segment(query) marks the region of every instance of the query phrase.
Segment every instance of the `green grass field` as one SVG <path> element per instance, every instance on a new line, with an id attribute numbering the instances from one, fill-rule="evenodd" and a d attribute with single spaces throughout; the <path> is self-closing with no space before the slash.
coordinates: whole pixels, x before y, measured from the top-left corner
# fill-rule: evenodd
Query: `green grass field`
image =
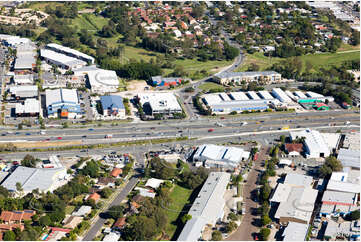
<path id="1" fill-rule="evenodd" d="M 303 72 L 305 69 L 305 65 L 306 61 L 311 63 L 313 66 L 312 70 L 317 70 L 321 68 L 328 68 L 332 66 L 337 66 L 341 65 L 344 61 L 351 60 L 356 60 L 360 58 L 360 51 L 348 45 L 344 45 L 342 50 L 348 52 L 332 53 L 322 53 L 305 55 L 300 57 L 303 62 Z M 263 53 L 257 53 L 251 54 L 247 54 L 246 59 L 243 65 L 239 67 L 236 71 L 245 71 L 249 68 L 252 63 L 257 64 L 260 68 L 261 71 L 267 70 L 271 69 L 272 65 L 282 60 L 283 59 L 275 57 L 269 58 L 263 55 Z"/>
<path id="2" fill-rule="evenodd" d="M 108 20 L 104 18 L 101 16 L 97 16 L 93 14 L 80 14 L 72 21 L 72 25 L 77 28 L 77 32 L 79 32 L 83 29 L 90 31 L 97 33 L 96 32 L 102 29 L 102 27 L 108 23 Z"/>
<path id="3" fill-rule="evenodd" d="M 168 218 L 168 223 L 166 229 L 166 233 L 168 234 L 169 238 L 173 238 L 172 237 L 177 228 L 177 225 L 175 225 L 175 221 L 176 221 L 184 206 L 186 204 L 190 201 L 187 199 L 189 199 L 192 192 L 192 190 L 184 188 L 178 185 L 175 185 L 169 197 L 173 200 L 172 201 L 169 207 L 169 210 L 165 210 Z"/>
<path id="4" fill-rule="evenodd" d="M 225 88 L 221 85 L 216 83 L 210 82 L 205 82 L 199 86 L 200 89 L 204 91 L 207 91 L 211 89 L 218 88 L 224 89 Z"/>
<path id="5" fill-rule="evenodd" d="M 70 206 L 66 206 L 65 210 L 65 214 L 70 214 L 74 211 L 75 207 L 76 206 L 72 206 L 68 205 Z"/>

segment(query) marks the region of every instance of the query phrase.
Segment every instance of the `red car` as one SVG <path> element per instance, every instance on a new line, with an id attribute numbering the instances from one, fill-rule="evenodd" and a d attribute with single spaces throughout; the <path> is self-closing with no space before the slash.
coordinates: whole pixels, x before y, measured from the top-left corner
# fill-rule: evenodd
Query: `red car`
<path id="1" fill-rule="evenodd" d="M 222 120 L 226 118 L 224 117 L 219 118 Z"/>
<path id="2" fill-rule="evenodd" d="M 45 141 L 50 141 L 50 138 L 46 138 L 48 139 L 45 139 Z"/>
<path id="3" fill-rule="evenodd" d="M 57 137 L 58 140 L 61 140 L 63 138 L 61 137 Z"/>
<path id="4" fill-rule="evenodd" d="M 209 129 L 208 132 L 213 132 L 215 130 L 213 129 Z"/>

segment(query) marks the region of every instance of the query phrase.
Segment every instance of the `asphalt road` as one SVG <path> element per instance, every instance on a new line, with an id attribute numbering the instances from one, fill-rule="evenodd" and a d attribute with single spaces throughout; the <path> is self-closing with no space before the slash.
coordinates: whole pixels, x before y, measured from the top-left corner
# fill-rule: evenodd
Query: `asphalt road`
<path id="1" fill-rule="evenodd" d="M 110 204 L 107 209 L 108 209 L 113 206 L 118 205 L 122 202 L 133 188 L 134 188 L 138 181 L 138 178 L 132 177 L 123 189 L 118 195 Z M 96 235 L 101 229 L 106 221 L 106 219 L 98 217 L 95 221 L 91 226 L 91 227 L 87 233 L 82 240 L 83 241 L 92 241 L 96 236 Z"/>

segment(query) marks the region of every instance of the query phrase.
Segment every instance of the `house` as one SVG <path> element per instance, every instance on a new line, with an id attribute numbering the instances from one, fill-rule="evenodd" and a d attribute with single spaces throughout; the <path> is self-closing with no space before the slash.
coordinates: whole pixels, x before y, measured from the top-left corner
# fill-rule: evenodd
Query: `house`
<path id="1" fill-rule="evenodd" d="M 84 205 L 80 207 L 77 211 L 72 213 L 73 216 L 78 216 L 82 217 L 85 216 L 91 212 L 92 207 L 90 206 L 84 206 Z"/>
<path id="2" fill-rule="evenodd" d="M 113 225 L 112 228 L 115 229 L 120 230 L 124 228 L 126 224 L 126 218 L 124 217 L 120 218 L 119 217 Z"/>
<path id="3" fill-rule="evenodd" d="M 98 181 L 97 184 L 105 186 L 107 186 L 111 184 L 114 184 L 115 182 L 115 178 L 111 177 L 100 177 L 99 179 L 98 177 Z"/>
<path id="4" fill-rule="evenodd" d="M 110 234 L 105 235 L 105 236 L 102 241 L 112 242 L 117 241 L 119 240 L 120 236 L 120 234 L 113 232 L 108 233 Z"/>
<path id="5" fill-rule="evenodd" d="M 110 174 L 110 176 L 115 177 L 115 178 L 122 174 L 122 169 L 118 168 L 113 168 L 113 169 Z"/>
<path id="6" fill-rule="evenodd" d="M 301 153 L 303 149 L 303 144 L 299 143 L 288 143 L 286 144 L 285 145 L 285 150 L 288 154 L 289 157 L 293 157 L 300 156 Z"/>
<path id="7" fill-rule="evenodd" d="M 97 193 L 94 193 L 90 195 L 89 196 L 87 199 L 87 200 L 91 200 L 91 199 L 95 201 L 97 203 L 99 200 L 101 196 Z"/>
<path id="8" fill-rule="evenodd" d="M 256 82 L 261 81 L 266 83 L 267 84 L 280 82 L 281 80 L 281 74 L 278 73 L 274 71 L 264 71 L 260 72 L 223 72 L 215 75 L 214 77 L 215 81 L 223 85 L 227 85 L 231 83 L 235 83 L 240 84 L 243 82 L 249 83 L 250 82 Z"/>
<path id="9" fill-rule="evenodd" d="M 151 179 L 148 179 L 145 185 L 145 187 L 150 187 L 156 189 L 163 183 L 164 183 L 164 180 L 153 178 L 149 178 Z"/>
<path id="10" fill-rule="evenodd" d="M 144 200 L 144 197 L 139 194 L 135 196 L 132 198 L 132 201 L 137 202 L 135 203 L 139 203 Z"/>
<path id="11" fill-rule="evenodd" d="M 177 29 L 174 29 L 173 32 L 177 38 L 178 38 L 182 37 L 182 33 Z"/>
<path id="12" fill-rule="evenodd" d="M 72 229 L 76 228 L 78 224 L 79 224 L 83 221 L 83 217 L 77 216 L 73 216 L 73 215 L 71 216 L 67 215 L 67 216 L 63 221 L 63 227 L 68 229 Z"/>
<path id="13" fill-rule="evenodd" d="M 102 96 L 100 97 L 100 101 L 102 106 L 103 114 L 104 116 L 108 116 L 121 118 L 125 118 L 125 107 L 123 103 L 123 100 L 121 96 L 114 95 L 110 95 L 108 96 Z"/>
<path id="14" fill-rule="evenodd" d="M 143 197 L 146 197 L 155 198 L 156 193 L 155 193 L 153 189 L 149 189 L 138 187 L 136 187 L 135 190 L 139 191 L 139 194 L 137 194 Z M 131 201 L 137 202 L 134 199 Z"/>
<path id="15" fill-rule="evenodd" d="M 21 223 L 28 220 L 31 220 L 32 216 L 36 214 L 36 211 L 32 210 L 14 211 L 9 211 L 3 210 L 1 213 L 0 217 L 0 221 L 1 221 L 6 224 Z"/>

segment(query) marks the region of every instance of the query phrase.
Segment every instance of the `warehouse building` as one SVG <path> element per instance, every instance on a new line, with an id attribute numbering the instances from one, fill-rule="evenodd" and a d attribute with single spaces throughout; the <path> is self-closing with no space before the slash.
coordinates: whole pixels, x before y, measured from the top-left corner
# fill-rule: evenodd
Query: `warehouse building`
<path id="1" fill-rule="evenodd" d="M 15 110 L 15 115 L 18 117 L 35 117 L 39 116 L 40 110 L 40 104 L 38 100 L 33 98 L 28 98 L 22 103 L 16 103 Z"/>
<path id="2" fill-rule="evenodd" d="M 324 192 L 322 199 L 322 203 L 320 211 L 320 216 L 335 216 L 344 215 L 356 210 L 360 207 L 357 206 L 357 197 L 358 197 L 357 193 L 350 193 L 339 191 L 330 191 L 328 190 Z"/>
<path id="3" fill-rule="evenodd" d="M 94 93 L 101 93 L 116 92 L 118 89 L 119 85 L 119 81 L 116 72 L 111 70 L 107 70 L 96 68 L 96 69 L 88 71 L 86 71 L 87 76 L 87 80 L 91 90 Z"/>
<path id="4" fill-rule="evenodd" d="M 231 83 L 242 84 L 242 82 L 246 82 L 247 83 L 257 81 L 261 81 L 267 84 L 280 82 L 281 80 L 281 74 L 278 73 L 274 71 L 265 71 L 261 72 L 223 72 L 215 75 L 214 77 L 215 81 L 223 85 L 226 85 Z"/>
<path id="5" fill-rule="evenodd" d="M 23 190 L 23 196 L 31 192 L 35 189 L 39 189 L 39 192 L 44 192 L 53 191 L 57 188 L 65 184 L 68 176 L 66 172 L 66 168 L 33 168 L 18 166 L 6 179 L 1 185 L 11 192 L 16 193 L 17 191 L 16 184 L 20 183 Z"/>
<path id="6" fill-rule="evenodd" d="M 114 95 L 110 95 L 108 96 L 101 96 L 100 98 L 101 106 L 102 104 L 103 114 L 105 116 L 110 116 L 120 118 L 125 118 L 125 107 L 123 103 L 123 100 L 121 96 Z"/>
<path id="7" fill-rule="evenodd" d="M 272 94 L 278 99 L 282 102 L 285 103 L 292 103 L 292 101 L 288 96 L 282 89 L 278 88 L 273 88 L 272 90 Z"/>
<path id="8" fill-rule="evenodd" d="M 52 50 L 46 49 L 41 49 L 40 51 L 40 55 L 42 59 L 44 59 L 47 63 L 56 65 L 63 69 L 70 69 L 72 70 L 86 66 L 87 64 L 85 61 L 72 57 L 66 55 Z"/>
<path id="9" fill-rule="evenodd" d="M 224 196 L 227 186 L 230 180 L 230 174 L 225 172 L 211 172 L 208 177 L 188 213 L 193 217 L 187 221 L 182 231 L 177 240 L 180 241 L 197 241 L 201 239 L 204 228 L 208 225 L 215 226 L 216 222 L 221 220 L 223 218 L 224 212 L 225 201 Z"/>
<path id="10" fill-rule="evenodd" d="M 1 43 L 7 47 L 10 47 L 15 48 L 19 45 L 24 44 L 28 44 L 32 41 L 30 39 L 26 38 L 24 38 L 17 36 L 2 34 L 0 34 L 0 37 Z"/>
<path id="11" fill-rule="evenodd" d="M 58 44 L 54 43 L 51 43 L 46 46 L 47 49 L 52 50 L 56 52 L 61 53 L 68 56 L 73 57 L 91 64 L 93 64 L 95 63 L 95 59 L 92 57 L 79 51 L 72 49 L 68 47 L 62 46 Z"/>
<path id="12" fill-rule="evenodd" d="M 76 118 L 81 115 L 81 110 L 78 98 L 77 90 L 73 89 L 57 89 L 51 90 L 47 89 L 45 93 L 46 95 L 46 105 L 48 117 L 54 118 L 58 117 L 63 118 Z"/>
<path id="13" fill-rule="evenodd" d="M 267 91 L 259 91 L 259 95 L 263 98 L 261 99 L 269 99 L 270 100 L 275 98 Z"/>
<path id="14" fill-rule="evenodd" d="M 16 49 L 16 57 L 14 67 L 14 72 L 18 73 L 22 73 L 32 71 L 36 66 L 36 45 L 31 42 L 27 43 L 18 45 Z"/>
<path id="15" fill-rule="evenodd" d="M 27 74 L 25 75 L 14 75 L 13 79 L 15 84 L 18 85 L 30 85 L 34 83 L 33 75 L 31 74 Z"/>
<path id="16" fill-rule="evenodd" d="M 173 93 L 156 93 L 152 92 L 154 93 L 141 93 L 137 95 L 137 99 L 140 104 L 143 108 L 144 112 L 150 115 L 159 114 L 164 114 L 168 115 L 178 113 L 182 113 L 182 109 L 176 97 Z"/>
<path id="17" fill-rule="evenodd" d="M 19 99 L 23 100 L 27 98 L 33 98 L 38 97 L 38 86 L 36 85 L 25 85 L 23 86 L 11 86 L 9 89 L 9 91 L 12 97 L 19 100 Z"/>
<path id="18" fill-rule="evenodd" d="M 304 137 L 304 149 L 307 158 L 311 158 L 328 157 L 330 154 L 330 150 L 327 144 L 322 135 L 318 131 L 314 130 L 307 129 L 299 132 L 290 132 L 290 136 L 291 140 L 297 140 L 295 139 Z"/>
<path id="19" fill-rule="evenodd" d="M 153 86 L 176 86 L 180 84 L 184 81 L 182 78 L 178 77 L 166 77 L 158 76 L 154 76 L 151 78 L 151 82 Z"/>
<path id="20" fill-rule="evenodd" d="M 308 225 L 306 224 L 299 223 L 295 222 L 289 222 L 282 235 L 283 237 L 283 241 L 306 241 L 306 238 L 308 229 Z"/>
<path id="21" fill-rule="evenodd" d="M 257 92 L 252 91 L 248 91 L 247 94 L 252 100 L 260 100 L 261 98 L 255 93 Z"/>
<path id="22" fill-rule="evenodd" d="M 360 152 L 359 150 L 347 149 L 341 148 L 338 153 L 337 159 L 341 161 L 343 167 L 349 167 L 355 169 L 360 169 Z M 356 144 L 359 145 L 359 144 L 360 143 Z"/>
<path id="23" fill-rule="evenodd" d="M 198 147 L 197 151 L 193 154 L 193 162 L 202 162 L 205 167 L 230 168 L 235 168 L 239 165 L 241 161 L 249 158 L 250 153 L 240 148 L 232 147 L 219 146 L 211 144 L 205 144 Z"/>
<path id="24" fill-rule="evenodd" d="M 245 100 L 249 100 L 248 96 L 243 92 L 232 92 L 231 91 L 230 96 L 233 100 L 239 100 L 237 101 L 241 100 L 241 101 Z"/>

